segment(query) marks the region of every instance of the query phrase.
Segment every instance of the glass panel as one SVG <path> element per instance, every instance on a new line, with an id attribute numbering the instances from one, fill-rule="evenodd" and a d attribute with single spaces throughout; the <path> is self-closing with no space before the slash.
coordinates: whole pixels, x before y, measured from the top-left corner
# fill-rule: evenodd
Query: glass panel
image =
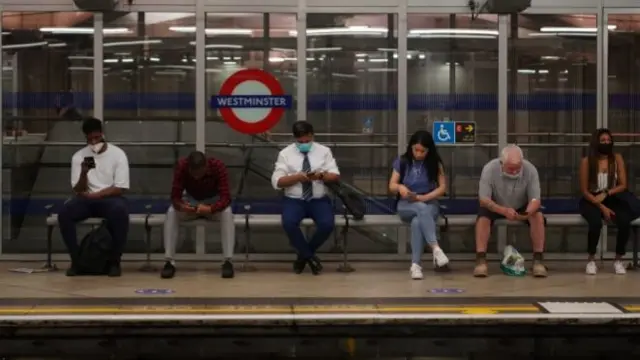
<path id="1" fill-rule="evenodd" d="M 208 13 L 206 19 L 206 62 L 207 114 L 206 131 L 207 153 L 225 162 L 229 172 L 232 195 L 239 201 L 259 200 L 263 205 L 262 212 L 279 214 L 280 195 L 271 187 L 270 177 L 279 150 L 275 141 L 288 141 L 279 134 L 289 133 L 291 124 L 297 119 L 295 101 L 297 74 L 296 15 L 289 14 Z M 285 95 L 294 97 L 290 108 L 285 111 L 278 124 L 269 132 L 256 136 L 245 135 L 233 129 L 222 119 L 220 111 L 212 106 L 213 97 L 221 94 L 221 87 L 234 73 L 247 68 L 264 70 L 275 78 L 282 88 Z M 262 253 L 277 252 L 290 252 L 288 241 L 279 227 L 252 234 L 252 242 L 256 247 L 255 251 Z M 272 93 L 265 86 L 256 81 L 244 81 L 232 93 L 236 95 L 255 95 Z M 232 112 L 241 118 L 256 121 L 265 117 L 269 110 L 263 109 L 234 108 Z M 212 230 L 207 232 L 207 252 L 220 253 L 220 248 L 218 224 L 211 224 Z M 249 168 L 245 167 L 249 158 Z"/>
<path id="2" fill-rule="evenodd" d="M 194 147 L 195 117 L 195 67 L 187 61 L 195 57 L 195 16 L 189 13 L 139 13 L 120 13 L 105 23 L 105 28 L 127 29 L 126 33 L 105 33 L 104 48 L 104 98 L 106 133 L 110 141 L 123 142 L 121 146 L 128 156 L 130 164 L 131 191 L 128 196 L 132 213 L 144 213 L 146 204 L 153 204 L 153 211 L 163 213 L 167 210 L 174 165 L 178 158 L 188 153 Z M 129 237 L 126 252 L 145 252 L 144 228 L 132 226 L 129 231 Z M 178 245 L 178 251 L 193 252 L 194 248 L 187 243 Z M 162 239 L 161 229 L 155 229 L 154 239 Z M 153 251 L 162 252 L 161 242 L 155 242 L 156 247 Z M 143 145 L 132 145 L 139 142 L 147 143 Z"/>
<path id="3" fill-rule="evenodd" d="M 440 145 L 439 152 L 443 159 L 449 183 L 449 213 L 474 213 L 477 206 L 477 190 L 480 173 L 485 163 L 496 156 L 495 145 L 497 141 L 497 112 L 498 44 L 497 15 L 483 15 L 472 21 L 470 15 L 462 14 L 411 14 L 408 18 L 408 125 L 408 136 L 418 130 L 433 131 L 435 121 L 469 122 L 476 127 L 476 144 L 450 146 Z M 451 228 L 441 245 L 447 252 L 475 252 L 473 228 Z"/>
<path id="4" fill-rule="evenodd" d="M 595 129 L 597 120 L 596 109 L 597 44 L 595 15 L 519 15 L 512 18 L 511 32 L 509 42 L 509 74 L 508 78 L 509 98 L 508 141 L 520 144 L 524 148 L 525 156 L 538 168 L 546 213 L 576 212 L 578 185 L 577 177 L 579 160 L 584 150 L 583 143 L 588 140 L 587 135 Z M 584 252 L 586 235 L 583 228 L 568 229 L 548 228 L 546 251 L 551 252 Z M 510 229 L 517 233 L 517 247 L 523 251 L 530 251 L 531 245 L 526 229 Z"/>
<path id="5" fill-rule="evenodd" d="M 331 147 L 341 172 L 341 179 L 375 198 L 368 205 L 369 213 L 389 213 L 390 202 L 387 198 L 387 185 L 391 161 L 396 156 L 397 140 L 397 25 L 396 16 L 392 14 L 308 14 L 307 19 L 307 65 L 308 121 L 313 124 L 316 134 L 316 140 Z M 349 238 L 351 251 L 362 253 L 396 252 L 396 229 L 381 229 L 373 231 L 360 231 Z M 289 128 L 282 140 L 291 141 Z"/>
<path id="6" fill-rule="evenodd" d="M 82 140 L 79 122 L 62 120 L 60 114 L 73 107 L 87 115 L 91 115 L 93 106 L 93 74 L 92 70 L 93 48 L 93 17 L 91 13 L 73 12 L 46 13 L 20 12 L 3 12 L 3 114 L 4 118 L 3 141 L 3 253 L 46 253 L 45 205 L 52 203 L 59 205 L 69 193 L 69 178 L 71 151 L 59 146 L 44 145 L 45 141 L 65 142 Z M 58 240 L 53 243 L 58 251 L 62 249 L 62 243 Z"/>
<path id="7" fill-rule="evenodd" d="M 633 79 L 638 79 L 640 72 L 640 64 L 636 47 L 639 42 L 637 37 L 640 33 L 640 15 L 615 14 L 608 17 L 609 38 L 608 43 L 608 107 L 607 112 L 609 129 L 614 133 L 614 140 L 616 144 L 616 152 L 621 152 L 626 164 L 628 186 L 629 190 L 637 193 L 639 189 L 637 179 L 640 174 L 640 162 L 634 155 L 640 154 L 638 143 L 640 128 L 639 106 L 640 102 L 638 81 Z M 615 227 L 610 227 L 609 233 L 608 250 L 613 251 L 615 247 Z"/>

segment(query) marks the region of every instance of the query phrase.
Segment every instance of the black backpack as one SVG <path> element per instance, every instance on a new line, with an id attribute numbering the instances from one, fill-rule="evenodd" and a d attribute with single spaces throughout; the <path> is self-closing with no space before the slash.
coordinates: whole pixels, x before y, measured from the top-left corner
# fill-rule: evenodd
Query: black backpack
<path id="1" fill-rule="evenodd" d="M 106 225 L 106 221 L 102 221 L 101 225 L 89 232 L 82 240 L 80 244 L 80 249 L 76 265 L 79 275 L 105 275 L 109 267 L 109 259 L 112 248 L 112 239 Z"/>
<path id="2" fill-rule="evenodd" d="M 361 220 L 364 218 L 366 211 L 366 205 L 364 200 L 361 195 L 352 190 L 345 186 L 340 182 L 335 182 L 331 183 L 327 183 L 326 185 L 341 201 L 349 214 L 351 214 L 355 220 Z"/>

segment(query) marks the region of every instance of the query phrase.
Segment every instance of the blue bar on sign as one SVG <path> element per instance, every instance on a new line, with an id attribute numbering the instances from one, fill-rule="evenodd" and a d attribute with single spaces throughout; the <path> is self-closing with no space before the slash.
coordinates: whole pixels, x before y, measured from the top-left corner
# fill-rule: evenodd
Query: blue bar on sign
<path id="1" fill-rule="evenodd" d="M 210 104 L 212 108 L 216 109 L 221 108 L 284 108 L 289 109 L 292 105 L 292 97 L 288 95 L 279 96 L 267 95 L 234 95 L 228 96 L 220 95 L 218 96 L 212 96 Z"/>

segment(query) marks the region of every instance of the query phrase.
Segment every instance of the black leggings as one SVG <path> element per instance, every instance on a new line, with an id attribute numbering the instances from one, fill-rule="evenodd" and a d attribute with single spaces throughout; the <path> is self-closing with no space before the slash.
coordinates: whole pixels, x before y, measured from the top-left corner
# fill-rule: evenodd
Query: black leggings
<path id="1" fill-rule="evenodd" d="M 626 251 L 626 246 L 630 236 L 632 216 L 629 208 L 626 202 L 615 197 L 607 197 L 602 204 L 612 210 L 615 214 L 613 221 L 617 227 L 616 250 L 616 255 L 624 255 Z M 588 224 L 588 253 L 592 256 L 596 254 L 603 224 L 602 213 L 598 207 L 582 197 L 579 204 L 580 213 L 584 217 Z"/>

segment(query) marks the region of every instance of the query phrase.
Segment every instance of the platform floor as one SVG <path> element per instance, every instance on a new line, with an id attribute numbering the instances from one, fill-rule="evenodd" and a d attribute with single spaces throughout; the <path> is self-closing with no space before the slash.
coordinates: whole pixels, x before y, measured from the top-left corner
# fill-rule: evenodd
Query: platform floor
<path id="1" fill-rule="evenodd" d="M 254 263 L 256 271 L 244 272 L 237 269 L 235 279 L 221 279 L 218 264 L 178 263 L 178 271 L 174 279 L 161 279 L 158 272 L 139 272 L 140 263 L 124 263 L 122 278 L 96 277 L 66 277 L 63 272 L 67 264 L 58 264 L 62 270 L 54 272 L 17 273 L 9 270 L 19 268 L 36 268 L 41 264 L 2 262 L 0 266 L 0 314 L 39 313 L 50 307 L 65 313 L 92 313 L 91 309 L 79 310 L 85 306 L 93 306 L 96 313 L 105 313 L 123 306 L 148 304 L 178 307 L 170 311 L 192 313 L 212 306 L 235 307 L 246 305 L 255 311 L 255 306 L 275 306 L 279 307 L 304 306 L 327 306 L 335 310 L 341 307 L 357 306 L 347 312 L 372 310 L 375 306 L 391 307 L 415 305 L 423 305 L 426 312 L 472 311 L 484 308 L 485 314 L 497 311 L 535 312 L 542 311 L 536 303 L 549 301 L 608 302 L 627 311 L 640 311 L 640 271 L 630 271 L 625 275 L 614 275 L 610 261 L 600 265 L 600 272 L 596 277 L 583 274 L 584 263 L 580 262 L 548 262 L 549 278 L 541 279 L 530 277 L 508 277 L 501 273 L 496 262 L 491 265 L 491 276 L 482 280 L 471 277 L 473 262 L 453 263 L 451 272 L 440 274 L 426 268 L 424 280 L 411 280 L 405 263 L 354 263 L 355 273 L 342 273 L 335 271 L 338 264 L 325 262 L 325 272 L 317 277 L 307 272 L 300 275 L 292 273 L 290 264 Z M 136 291 L 141 289 L 169 290 L 167 295 L 162 293 L 141 294 Z M 180 306 L 193 306 L 188 311 Z"/>
<path id="2" fill-rule="evenodd" d="M 236 272 L 236 279 L 221 279 L 218 264 L 179 263 L 177 277 L 169 280 L 160 279 L 158 272 L 146 273 L 137 271 L 141 264 L 126 263 L 122 278 L 92 277 L 65 277 L 64 272 L 16 273 L 8 269 L 38 267 L 36 263 L 0 263 L 0 332 L 20 335 L 14 338 L 0 338 L 0 348 L 11 355 L 36 357 L 51 354 L 64 354 L 70 358 L 94 358 L 131 359 L 133 353 L 141 358 L 194 359 L 210 354 L 260 359 L 263 354 L 284 354 L 288 359 L 292 351 L 300 358 L 340 358 L 358 356 L 365 358 L 435 356 L 496 359 L 513 359 L 547 358 L 541 355 L 572 354 L 586 359 L 596 355 L 600 359 L 640 356 L 635 340 L 640 334 L 637 324 L 640 318 L 640 271 L 631 271 L 625 276 L 613 274 L 611 262 L 607 262 L 596 277 L 584 275 L 582 262 L 548 262 L 549 278 L 509 277 L 501 274 L 497 263 L 491 264 L 492 276 L 481 280 L 471 277 L 473 262 L 452 263 L 452 272 L 439 274 L 426 269 L 424 281 L 410 280 L 407 263 L 353 263 L 356 272 L 336 273 L 337 263 L 325 263 L 325 272 L 320 276 L 292 274 L 290 264 L 256 263 L 256 272 Z M 139 294 L 138 289 L 172 290 L 167 294 Z"/>

